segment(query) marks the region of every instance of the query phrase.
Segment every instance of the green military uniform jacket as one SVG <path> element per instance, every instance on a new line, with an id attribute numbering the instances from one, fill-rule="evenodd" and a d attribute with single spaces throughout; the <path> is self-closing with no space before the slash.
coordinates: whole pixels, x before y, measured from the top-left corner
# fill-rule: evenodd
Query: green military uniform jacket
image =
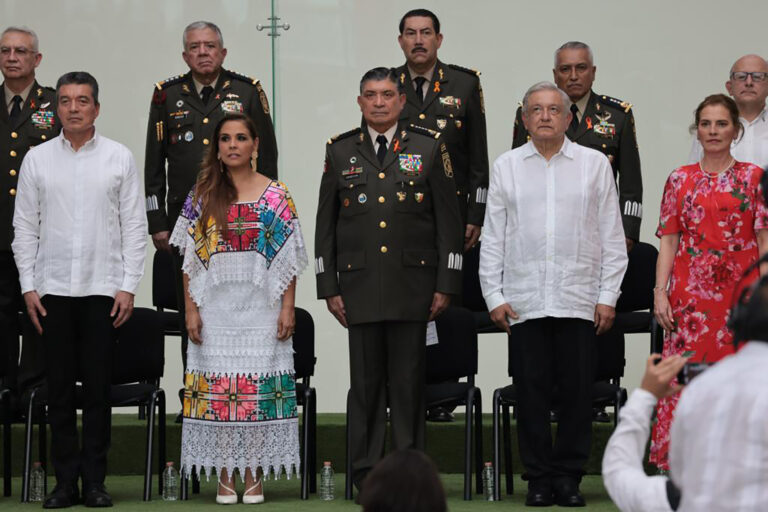
<path id="1" fill-rule="evenodd" d="M 255 123 L 259 136 L 259 155 L 257 164 L 259 172 L 271 178 L 277 178 L 277 146 L 267 98 L 258 80 L 222 69 L 208 103 L 204 105 L 195 88 L 191 73 L 178 76 L 156 84 L 150 108 L 145 157 L 145 188 L 149 233 L 174 229 L 169 224 L 165 201 L 176 209 L 180 208 L 196 181 L 206 150 L 214 143 L 212 139 L 215 126 L 229 112 L 240 112 L 249 115 Z"/>
<path id="2" fill-rule="evenodd" d="M 410 123 L 441 132 L 441 141 L 446 144 L 454 169 L 454 181 L 464 224 L 482 225 L 484 220 L 489 174 L 486 124 L 482 91 L 478 72 L 454 65 L 447 65 L 437 60 L 433 76 L 423 103 L 418 98 L 407 65 L 397 68 L 396 72 L 401 82 L 405 86 L 407 102 L 401 117 Z"/>
<path id="3" fill-rule="evenodd" d="M 325 169 L 321 182 L 315 232 L 315 264 L 318 299 L 342 294 L 349 324 L 385 321 L 427 321 L 434 292 L 459 295 L 461 286 L 463 228 L 453 182 L 454 169 L 445 144 L 441 142 L 439 133 L 412 127 L 400 122 L 382 165 L 378 162 L 367 128 L 359 128 L 329 140 L 326 151 Z"/>
<path id="4" fill-rule="evenodd" d="M 591 92 L 583 117 L 574 133 L 570 127 L 566 133 L 570 140 L 586 147 L 598 150 L 608 157 L 614 173 L 614 178 L 618 180 L 619 198 L 625 237 L 639 241 L 642 212 L 642 198 L 643 192 L 639 153 L 636 138 L 634 120 L 630 104 L 611 97 Z M 526 143 L 530 137 L 522 121 L 522 107 L 517 109 L 512 147 L 516 148 Z"/>
<path id="5" fill-rule="evenodd" d="M 10 123 L 7 106 L 4 99 L 4 84 L 0 91 L 3 96 L 2 105 L 0 109 L 0 251 L 10 251 L 13 237 L 12 223 L 17 185 L 22 160 L 30 148 L 56 137 L 62 128 L 56 116 L 55 89 L 41 86 L 35 81 L 22 107 L 21 113 L 14 123 Z"/>

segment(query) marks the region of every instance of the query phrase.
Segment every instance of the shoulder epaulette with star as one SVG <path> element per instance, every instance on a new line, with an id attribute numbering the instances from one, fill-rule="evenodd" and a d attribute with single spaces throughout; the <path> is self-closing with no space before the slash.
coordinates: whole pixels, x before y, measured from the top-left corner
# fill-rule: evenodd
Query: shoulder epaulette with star
<path id="1" fill-rule="evenodd" d="M 606 105 L 624 110 L 625 113 L 627 113 L 631 110 L 632 104 L 609 96 L 603 95 L 597 95 L 598 101 Z"/>
<path id="2" fill-rule="evenodd" d="M 234 78 L 244 82 L 249 83 L 256 86 L 259 82 L 259 80 L 255 78 L 230 70 L 226 71 Z"/>
<path id="3" fill-rule="evenodd" d="M 472 69 L 453 64 L 449 64 L 448 66 L 452 69 L 453 69 L 464 72 L 469 74 L 474 75 L 479 77 L 481 74 L 479 71 Z"/>
<path id="4" fill-rule="evenodd" d="M 183 73 L 182 74 L 171 77 L 167 79 L 156 83 L 157 90 L 162 90 L 166 87 L 180 82 L 184 80 L 186 75 L 187 74 Z"/>
<path id="5" fill-rule="evenodd" d="M 423 127 L 412 124 L 410 124 L 407 129 L 411 132 L 420 134 L 431 138 L 438 139 L 441 134 L 440 132 Z"/>
<path id="6" fill-rule="evenodd" d="M 335 135 L 327 140 L 327 144 L 330 145 L 335 143 L 341 140 L 352 136 L 362 132 L 361 127 L 356 128 L 340 134 Z"/>

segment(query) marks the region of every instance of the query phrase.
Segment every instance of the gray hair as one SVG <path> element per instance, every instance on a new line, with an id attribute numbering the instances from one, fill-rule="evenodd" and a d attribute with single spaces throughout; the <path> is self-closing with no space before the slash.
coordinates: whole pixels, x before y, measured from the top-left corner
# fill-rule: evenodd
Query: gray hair
<path id="1" fill-rule="evenodd" d="M 554 84 L 548 81 L 542 81 L 531 86 L 526 92 L 523 99 L 523 112 L 527 114 L 530 95 L 534 93 L 542 91 L 556 91 L 560 95 L 563 105 L 564 112 L 569 112 L 572 103 L 568 95 Z"/>
<path id="2" fill-rule="evenodd" d="M 32 50 L 37 54 L 39 50 L 39 40 L 37 34 L 31 29 L 25 26 L 9 26 L 4 30 L 0 36 L 1 37 L 8 33 L 14 32 L 26 34 L 32 38 Z"/>
<path id="3" fill-rule="evenodd" d="M 205 21 L 198 21 L 190 23 L 184 30 L 182 41 L 183 45 L 183 49 L 186 50 L 186 46 L 187 42 L 186 39 L 187 33 L 193 30 L 198 30 L 209 29 L 213 31 L 218 37 L 220 45 L 223 49 L 224 46 L 223 41 L 223 37 L 221 31 L 217 25 L 211 22 Z"/>
<path id="4" fill-rule="evenodd" d="M 578 41 L 570 41 L 565 43 L 556 50 L 554 54 L 554 66 L 557 67 L 557 60 L 559 52 L 563 50 L 572 49 L 582 49 L 587 50 L 590 65 L 594 65 L 594 56 L 591 48 L 585 43 Z"/>

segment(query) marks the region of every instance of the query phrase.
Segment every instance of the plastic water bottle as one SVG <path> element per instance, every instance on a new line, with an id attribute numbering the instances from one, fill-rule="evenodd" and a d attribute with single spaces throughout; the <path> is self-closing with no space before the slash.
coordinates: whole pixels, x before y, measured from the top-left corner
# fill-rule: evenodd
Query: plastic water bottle
<path id="1" fill-rule="evenodd" d="M 30 488 L 29 497 L 31 502 L 42 502 L 45 497 L 46 479 L 46 474 L 41 462 L 34 462 L 30 475 Z"/>
<path id="2" fill-rule="evenodd" d="M 331 465 L 331 462 L 325 460 L 322 470 L 321 469 L 319 496 L 321 500 L 328 501 L 334 499 L 334 472 Z"/>
<path id="3" fill-rule="evenodd" d="M 163 489 L 162 496 L 164 501 L 173 501 L 178 500 L 179 494 L 179 473 L 174 467 L 174 462 L 166 462 L 166 468 L 163 472 Z"/>
<path id="4" fill-rule="evenodd" d="M 494 473 L 493 466 L 491 462 L 486 462 L 483 469 L 482 477 L 484 493 L 484 499 L 487 501 L 495 501 L 495 486 Z"/>

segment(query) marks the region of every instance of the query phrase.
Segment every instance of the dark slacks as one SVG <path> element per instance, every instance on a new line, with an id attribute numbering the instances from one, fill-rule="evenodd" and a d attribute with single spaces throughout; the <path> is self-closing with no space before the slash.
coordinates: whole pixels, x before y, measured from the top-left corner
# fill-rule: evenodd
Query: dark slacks
<path id="1" fill-rule="evenodd" d="M 114 302 L 112 298 L 103 296 L 69 297 L 46 295 L 41 300 L 48 314 L 42 320 L 48 388 L 48 420 L 51 427 L 52 441 L 51 453 L 58 484 L 67 485 L 77 483 L 78 476 L 82 476 L 84 486 L 103 483 L 106 473 L 107 454 L 110 443 L 111 410 L 109 403 L 115 333 L 109 314 Z M 82 381 L 82 449 L 78 448 L 75 393 L 77 380 Z"/>
<path id="2" fill-rule="evenodd" d="M 591 395 L 596 357 L 594 323 L 580 319 L 547 317 L 526 321 L 512 326 L 509 341 L 510 367 L 518 392 L 518 438 L 522 461 L 526 469 L 526 478 L 532 480 L 565 476 L 581 478 L 590 452 L 591 438 Z M 550 412 L 555 392 L 560 402 L 560 418 L 557 429 L 557 437 L 553 447 L 550 424 Z"/>
<path id="3" fill-rule="evenodd" d="M 426 322 L 398 322 L 390 321 L 353 325 L 349 327 L 351 394 L 349 409 L 349 430 L 354 483 L 359 488 L 366 475 L 384 455 L 387 418 L 387 402 L 389 406 L 392 442 L 392 449 L 424 449 L 425 417 L 425 364 Z"/>
<path id="4" fill-rule="evenodd" d="M 175 247 L 171 247 L 174 270 L 175 293 L 178 307 L 181 337 L 181 354 L 183 366 L 183 370 L 186 370 L 188 337 L 186 332 L 185 313 L 185 299 L 183 283 L 183 274 L 182 269 L 183 261 L 183 257 Z M 183 203 L 168 203 L 168 216 L 170 229 L 170 233 L 173 233 L 177 220 L 180 215 Z M 182 382 L 184 378 L 184 374 L 182 372 Z"/>

